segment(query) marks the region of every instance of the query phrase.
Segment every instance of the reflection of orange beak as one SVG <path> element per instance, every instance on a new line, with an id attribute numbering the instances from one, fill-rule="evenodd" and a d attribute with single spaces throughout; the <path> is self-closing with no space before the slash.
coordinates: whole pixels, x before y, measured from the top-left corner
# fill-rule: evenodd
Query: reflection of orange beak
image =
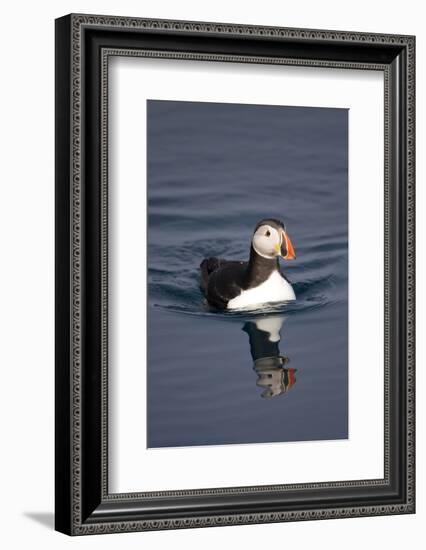
<path id="1" fill-rule="evenodd" d="M 296 374 L 297 369 L 291 368 L 287 369 L 283 369 L 287 371 L 288 380 L 286 386 L 286 391 L 292 388 L 296 381 L 295 372 Z"/>
<path id="2" fill-rule="evenodd" d="M 281 253 L 282 257 L 287 260 L 296 258 L 296 255 L 291 241 L 290 238 L 285 231 L 282 231 Z"/>

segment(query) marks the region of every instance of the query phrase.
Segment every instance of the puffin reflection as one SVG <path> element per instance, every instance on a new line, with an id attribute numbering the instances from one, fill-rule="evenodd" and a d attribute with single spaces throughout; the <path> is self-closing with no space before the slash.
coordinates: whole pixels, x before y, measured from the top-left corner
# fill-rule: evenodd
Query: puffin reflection
<path id="1" fill-rule="evenodd" d="M 258 320 L 245 322 L 243 329 L 249 336 L 250 348 L 253 361 L 253 367 L 257 374 L 257 385 L 265 389 L 260 396 L 266 398 L 273 397 L 287 392 L 296 382 L 295 375 L 296 369 L 286 367 L 290 358 L 280 355 L 279 343 L 281 338 L 280 333 L 284 319 L 283 317 L 273 316 L 275 317 L 265 317 Z"/>

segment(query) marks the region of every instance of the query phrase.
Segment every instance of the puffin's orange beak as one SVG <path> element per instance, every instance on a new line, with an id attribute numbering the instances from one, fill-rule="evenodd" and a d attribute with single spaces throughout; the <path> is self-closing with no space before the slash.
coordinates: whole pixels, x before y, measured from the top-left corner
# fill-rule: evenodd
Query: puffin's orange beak
<path id="1" fill-rule="evenodd" d="M 282 231 L 281 250 L 281 255 L 284 259 L 288 260 L 297 258 L 291 241 L 289 236 L 288 235 L 285 231 Z"/>

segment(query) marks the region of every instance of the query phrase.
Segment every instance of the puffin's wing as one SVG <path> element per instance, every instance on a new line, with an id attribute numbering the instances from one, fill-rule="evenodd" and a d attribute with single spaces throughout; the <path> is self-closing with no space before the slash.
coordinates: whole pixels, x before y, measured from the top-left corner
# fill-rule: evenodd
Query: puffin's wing
<path id="1" fill-rule="evenodd" d="M 208 273 L 205 283 L 204 292 L 209 303 L 220 308 L 225 308 L 228 302 L 240 294 L 242 290 L 245 272 L 247 267 L 247 262 L 221 260 L 217 260 L 216 268 Z M 214 265 L 212 261 L 211 268 Z"/>
<path id="2" fill-rule="evenodd" d="M 201 288 L 204 294 L 207 292 L 208 280 L 211 274 L 218 269 L 230 263 L 234 263 L 227 260 L 214 257 L 210 257 L 203 260 L 200 265 L 201 275 Z"/>

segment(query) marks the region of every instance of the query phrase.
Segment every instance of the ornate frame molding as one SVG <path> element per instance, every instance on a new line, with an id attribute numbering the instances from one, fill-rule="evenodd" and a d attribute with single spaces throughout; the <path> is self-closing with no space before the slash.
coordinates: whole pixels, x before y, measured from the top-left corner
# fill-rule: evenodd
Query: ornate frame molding
<path id="1" fill-rule="evenodd" d="M 57 529 L 74 535 L 223 525 L 366 516 L 414 512 L 414 315 L 414 253 L 415 81 L 415 37 L 301 29 L 83 15 L 70 15 L 57 21 L 57 216 L 69 219 L 68 225 L 57 218 L 57 243 L 62 249 L 68 238 L 67 249 L 57 252 L 57 338 L 58 348 L 56 364 L 57 388 Z M 385 475 L 383 480 L 344 481 L 340 482 L 147 493 L 109 494 L 107 469 L 108 381 L 107 325 L 108 315 L 108 215 L 108 148 L 107 135 L 108 113 L 108 58 L 118 55 L 161 58 L 311 66 L 384 71 L 385 82 L 385 392 Z M 396 359 L 401 362 L 399 376 L 403 378 L 405 417 L 398 438 L 405 432 L 405 470 L 401 471 L 403 491 L 389 503 L 346 506 L 307 506 L 305 510 L 288 509 L 242 513 L 191 514 L 180 517 L 152 517 L 144 511 L 131 518 L 123 512 L 127 505 L 135 506 L 144 499 L 221 496 L 243 496 L 324 489 L 331 491 L 393 486 L 391 456 L 392 421 L 392 407 L 398 390 L 391 378 Z M 87 161 L 86 150 L 89 145 L 86 133 L 89 94 L 87 69 L 90 54 L 98 62 L 100 87 L 99 150 L 99 235 L 100 239 L 99 264 L 99 387 L 101 395 L 97 419 L 100 447 L 95 461 L 99 464 L 94 470 L 84 464 L 85 454 L 89 453 L 84 428 L 88 413 L 84 406 L 89 391 L 85 375 L 85 345 L 89 346 L 85 329 L 88 256 L 87 232 L 93 230 L 86 209 Z M 89 47 L 88 30 L 94 35 L 103 30 L 148 37 L 167 34 L 170 39 L 195 36 L 236 39 L 241 44 L 247 39 L 306 45 L 325 45 L 331 53 L 331 58 L 196 52 L 163 48 L 119 46 L 107 43 Z M 389 60 L 383 61 L 332 58 L 334 44 L 341 50 L 367 44 L 378 52 L 389 52 Z M 394 111 L 399 100 L 406 106 L 406 127 L 403 135 L 396 135 Z M 395 350 L 389 335 L 400 312 L 405 339 Z M 393 272 L 395 239 L 400 245 L 401 278 L 395 282 Z M 392 301 L 395 285 L 402 289 L 404 312 L 397 311 Z M 88 483 L 87 471 L 99 473 L 97 481 Z M 406 184 L 392 191 L 395 177 Z M 69 392 L 69 401 L 62 402 L 65 390 Z M 398 232 L 395 236 L 393 229 L 398 220 Z M 66 300 L 70 306 L 63 311 Z"/>

